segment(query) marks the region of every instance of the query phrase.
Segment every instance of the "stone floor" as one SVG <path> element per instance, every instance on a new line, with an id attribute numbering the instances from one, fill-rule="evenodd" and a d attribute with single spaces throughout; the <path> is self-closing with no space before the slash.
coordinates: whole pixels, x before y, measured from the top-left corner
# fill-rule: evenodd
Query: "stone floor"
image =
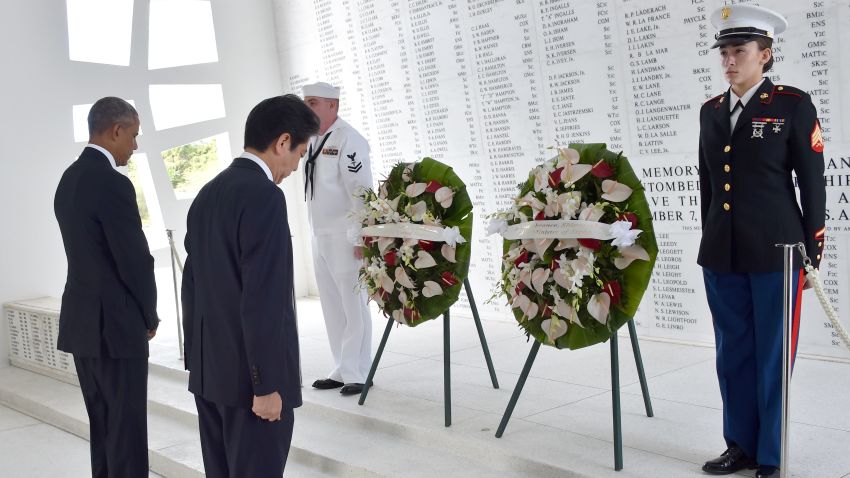
<path id="1" fill-rule="evenodd" d="M 44 477 L 82 478 L 91 476 L 89 456 L 89 443 L 85 440 L 4 406 L 0 405 L 0 460 L 0 475 L 7 478 Z M 159 475 L 150 472 L 150 477 L 159 477 Z"/>

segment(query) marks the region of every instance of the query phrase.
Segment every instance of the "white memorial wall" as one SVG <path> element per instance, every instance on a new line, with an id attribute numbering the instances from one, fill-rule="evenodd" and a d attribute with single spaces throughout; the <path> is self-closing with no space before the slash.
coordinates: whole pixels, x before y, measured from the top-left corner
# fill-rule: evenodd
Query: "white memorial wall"
<path id="1" fill-rule="evenodd" d="M 713 334 L 699 266 L 695 262 L 700 236 L 697 162 L 698 114 L 702 102 L 726 90 L 717 51 L 709 49 L 715 32 L 707 18 L 723 1 L 610 0 L 606 1 L 512 0 L 274 0 L 284 88 L 297 94 L 304 83 L 321 80 L 342 86 L 341 114 L 370 140 L 375 178 L 382 178 L 395 163 L 429 156 L 451 165 L 465 181 L 475 205 L 473 259 L 469 278 L 484 317 L 513 320 L 502 297 L 485 304 L 500 276 L 501 240 L 485 235 L 485 215 L 507 207 L 530 168 L 553 154 L 547 147 L 575 142 L 605 142 L 612 151 L 624 151 L 644 184 L 651 204 L 660 252 L 652 281 L 635 321 L 643 335 L 688 342 L 712 342 Z M 827 240 L 821 274 L 833 305 L 846 320 L 850 307 L 850 134 L 850 111 L 850 58 L 840 47 L 850 45 L 850 0 L 792 1 L 759 2 L 786 15 L 791 26 L 774 44 L 776 64 L 769 76 L 775 83 L 794 85 L 809 92 L 818 110 L 826 140 Z M 811 291 L 805 294 L 800 352 L 831 357 L 848 357 Z"/>

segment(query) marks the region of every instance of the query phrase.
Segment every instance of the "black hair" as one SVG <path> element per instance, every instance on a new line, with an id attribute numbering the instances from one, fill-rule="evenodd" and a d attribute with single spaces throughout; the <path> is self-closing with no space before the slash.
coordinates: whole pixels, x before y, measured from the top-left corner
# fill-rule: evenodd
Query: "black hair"
<path id="1" fill-rule="evenodd" d="M 313 111 L 296 95 L 289 94 L 266 99 L 262 101 L 251 110 L 246 121 L 244 137 L 244 148 L 252 148 L 259 151 L 266 151 L 283 133 L 288 133 L 292 139 L 290 150 L 294 149 L 305 142 L 312 136 L 318 133 L 320 121 Z"/>
<path id="2" fill-rule="evenodd" d="M 92 105 L 87 117 L 88 130 L 90 136 L 94 136 L 104 132 L 116 124 L 129 125 L 138 120 L 138 114 L 135 108 L 129 103 L 121 98 L 113 97 L 105 97 L 100 99 Z"/>

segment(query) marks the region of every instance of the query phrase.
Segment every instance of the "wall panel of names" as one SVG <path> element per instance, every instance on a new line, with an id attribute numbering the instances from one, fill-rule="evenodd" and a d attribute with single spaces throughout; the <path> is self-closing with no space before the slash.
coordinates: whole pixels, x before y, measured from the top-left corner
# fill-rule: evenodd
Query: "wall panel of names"
<path id="1" fill-rule="evenodd" d="M 697 162 L 698 114 L 702 102 L 726 90 L 717 51 L 710 49 L 714 33 L 708 17 L 721 1 L 599 0 L 589 2 L 548 0 L 275 0 L 284 87 L 297 94 L 306 81 L 328 81 L 342 87 L 341 114 L 370 140 L 375 179 L 383 177 L 396 163 L 429 156 L 451 165 L 465 181 L 476 209 L 470 280 L 483 315 L 513 321 L 503 298 L 486 303 L 500 276 L 501 241 L 485 235 L 486 215 L 507 207 L 530 168 L 554 154 L 548 147 L 575 142 L 605 142 L 611 150 L 624 152 L 643 181 L 653 212 L 660 252 L 651 284 L 635 319 L 642 334 L 690 342 L 712 342 L 713 334 L 699 266 L 695 262 L 700 236 Z M 788 17 L 790 28 L 775 43 L 776 66 L 768 75 L 776 83 L 793 85 L 809 92 L 818 110 L 826 141 L 827 243 L 821 273 L 832 303 L 845 318 L 850 308 L 850 122 L 850 92 L 839 86 L 850 84 L 850 62 L 839 46 L 850 44 L 850 0 L 776 1 L 767 5 Z M 800 345 L 803 353 L 848 358 L 814 296 L 806 292 Z"/>

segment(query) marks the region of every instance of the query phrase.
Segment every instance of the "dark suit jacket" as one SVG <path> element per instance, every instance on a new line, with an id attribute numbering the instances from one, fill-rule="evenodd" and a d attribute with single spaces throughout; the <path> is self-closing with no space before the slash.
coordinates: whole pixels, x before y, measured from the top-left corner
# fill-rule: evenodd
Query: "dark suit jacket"
<path id="1" fill-rule="evenodd" d="M 703 233 L 698 258 L 698 264 L 718 272 L 761 273 L 783 271 L 782 248 L 776 248 L 774 244 L 803 242 L 814 265 L 818 265 L 823 250 L 826 200 L 822 143 L 818 144 L 820 130 L 815 108 L 808 94 L 794 87 L 773 85 L 767 78 L 741 112 L 734 130 L 730 131 L 729 91 L 706 102 L 700 112 L 699 168 Z M 796 200 L 792 172 L 797 174 L 800 196 L 800 207 Z"/>
<path id="2" fill-rule="evenodd" d="M 251 408 L 254 395 L 261 396 L 277 391 L 281 395 L 285 407 L 293 408 L 301 405 L 298 341 L 295 319 L 292 250 L 284 196 L 281 190 L 267 178 L 261 168 L 250 160 L 237 157 L 233 163 L 202 188 L 189 210 L 185 243 L 187 257 L 183 275 L 182 296 L 184 319 L 186 368 L 190 371 L 189 390 L 207 400 L 223 405 Z"/>
<path id="3" fill-rule="evenodd" d="M 134 188 L 130 180 L 113 168 L 107 158 L 96 149 L 86 148 L 77 160 L 67 168 L 60 181 L 55 195 L 54 210 L 60 228 L 68 263 L 67 281 L 62 298 L 58 342 L 58 349 L 71 353 L 78 357 L 98 357 L 125 358 L 148 357 L 147 331 L 157 327 L 158 321 L 156 310 L 157 297 L 154 276 L 154 262 L 142 229 Z"/>

